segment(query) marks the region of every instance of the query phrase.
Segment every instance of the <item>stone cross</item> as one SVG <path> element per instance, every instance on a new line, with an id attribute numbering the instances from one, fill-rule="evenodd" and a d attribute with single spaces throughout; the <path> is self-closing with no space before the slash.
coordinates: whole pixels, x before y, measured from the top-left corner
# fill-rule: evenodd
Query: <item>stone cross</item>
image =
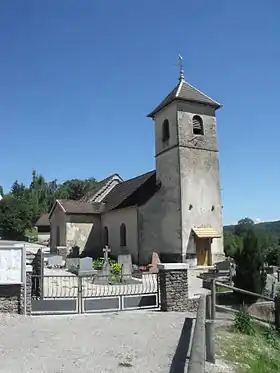
<path id="1" fill-rule="evenodd" d="M 109 256 L 110 251 L 111 253 L 111 249 L 109 249 L 109 247 L 107 245 L 103 248 L 104 256 L 104 264 L 107 264 L 108 262 Z"/>

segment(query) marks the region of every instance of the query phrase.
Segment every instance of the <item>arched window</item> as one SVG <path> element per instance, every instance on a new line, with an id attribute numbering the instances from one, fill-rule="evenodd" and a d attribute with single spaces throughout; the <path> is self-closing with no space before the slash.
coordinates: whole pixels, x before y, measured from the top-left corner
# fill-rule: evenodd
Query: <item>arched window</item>
<path id="1" fill-rule="evenodd" d="M 120 246 L 126 246 L 126 227 L 124 223 L 122 225 L 121 223 L 120 230 Z"/>
<path id="2" fill-rule="evenodd" d="M 109 244 L 109 233 L 108 228 L 109 227 L 105 226 L 103 232 L 103 242 L 104 246 L 108 246 Z"/>
<path id="3" fill-rule="evenodd" d="M 169 140 L 170 136 L 169 121 L 166 119 L 165 119 L 162 125 L 162 141 L 165 142 Z"/>
<path id="4" fill-rule="evenodd" d="M 56 246 L 60 246 L 60 228 L 58 225 L 56 228 Z"/>
<path id="5" fill-rule="evenodd" d="M 201 117 L 197 115 L 195 115 L 192 120 L 193 128 L 193 134 L 198 135 L 203 135 L 204 133 L 203 126 L 203 122 Z"/>

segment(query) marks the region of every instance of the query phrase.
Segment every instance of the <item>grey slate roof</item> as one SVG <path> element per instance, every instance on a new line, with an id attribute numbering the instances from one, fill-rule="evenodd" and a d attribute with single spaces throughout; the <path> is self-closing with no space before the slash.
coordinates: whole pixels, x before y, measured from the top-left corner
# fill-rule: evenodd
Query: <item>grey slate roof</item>
<path id="1" fill-rule="evenodd" d="M 209 97 L 185 81 L 183 80 L 177 84 L 177 85 L 167 96 L 147 117 L 153 118 L 155 114 L 161 110 L 169 104 L 175 100 L 180 100 L 200 103 L 209 105 L 218 108 L 222 106 L 220 104 Z"/>
<path id="2" fill-rule="evenodd" d="M 134 205 L 140 205 L 146 202 L 155 192 L 157 187 L 156 182 L 156 171 L 151 171 L 149 172 L 128 180 L 122 182 L 118 184 L 111 190 L 102 203 L 79 201 L 63 199 L 57 200 L 56 203 L 59 203 L 64 209 L 66 214 L 82 214 L 80 215 L 98 214 L 118 208 L 122 208 Z M 54 205 L 49 216 L 51 216 L 55 207 Z"/>
<path id="3" fill-rule="evenodd" d="M 102 203 L 81 202 L 81 201 L 70 200 L 60 199 L 62 200 L 58 200 L 58 201 L 64 209 L 66 214 L 98 214 L 102 212 L 104 208 L 104 204 Z"/>
<path id="4" fill-rule="evenodd" d="M 39 227 L 46 226 L 50 226 L 49 215 L 48 213 L 45 213 L 41 215 L 35 224 L 35 226 Z"/>
<path id="5" fill-rule="evenodd" d="M 154 176 L 156 172 L 151 170 L 150 172 L 146 173 L 134 178 L 122 182 L 115 186 L 112 190 L 106 197 L 104 201 L 106 205 L 106 211 L 111 210 L 117 208 L 135 192 Z M 155 184 L 150 187 L 152 188 L 156 187 L 156 182 Z M 137 200 L 135 202 L 137 205 Z"/>

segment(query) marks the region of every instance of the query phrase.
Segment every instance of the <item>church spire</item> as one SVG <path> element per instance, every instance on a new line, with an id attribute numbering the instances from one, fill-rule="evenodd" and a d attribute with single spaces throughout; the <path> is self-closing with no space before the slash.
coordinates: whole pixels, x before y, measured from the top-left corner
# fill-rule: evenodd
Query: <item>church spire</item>
<path id="1" fill-rule="evenodd" d="M 183 58 L 179 53 L 179 59 L 180 73 L 179 80 L 180 82 L 184 81 L 184 77 L 183 64 Z"/>

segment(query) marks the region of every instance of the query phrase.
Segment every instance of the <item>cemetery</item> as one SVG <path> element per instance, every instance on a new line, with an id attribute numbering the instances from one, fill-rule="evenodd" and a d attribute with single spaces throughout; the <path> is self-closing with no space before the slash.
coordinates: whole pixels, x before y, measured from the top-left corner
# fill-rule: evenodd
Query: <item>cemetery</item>
<path id="1" fill-rule="evenodd" d="M 26 248 L 13 246 L 9 248 L 2 247 L 0 254 L 0 284 L 1 288 L 0 309 L 5 312 L 13 312 L 27 314 L 46 314 L 79 313 L 114 311 L 148 308 L 162 309 L 186 309 L 193 308 L 201 294 L 209 294 L 213 280 L 226 285 L 232 285 L 235 272 L 235 264 L 230 260 L 226 260 L 203 270 L 199 267 L 191 267 L 183 263 L 166 264 L 161 262 L 157 253 L 153 253 L 151 263 L 146 267 L 140 267 L 133 265 L 131 255 L 125 252 L 121 253 L 114 260 L 110 256 L 110 248 L 106 245 L 103 250 L 103 257 L 94 259 L 81 255 L 78 247 L 73 247 L 69 255 L 65 255 L 64 247 L 59 247 L 56 253 L 50 253 L 40 248 L 36 254 L 26 254 Z M 220 286 L 217 290 L 217 304 L 234 306 L 235 300 L 231 291 Z M 173 295 L 168 302 L 169 292 L 174 293 L 174 285 L 178 296 L 184 294 L 185 299 L 177 302 Z M 160 299 L 160 295 L 167 298 L 168 306 Z M 179 277 L 183 281 L 178 281 Z"/>

